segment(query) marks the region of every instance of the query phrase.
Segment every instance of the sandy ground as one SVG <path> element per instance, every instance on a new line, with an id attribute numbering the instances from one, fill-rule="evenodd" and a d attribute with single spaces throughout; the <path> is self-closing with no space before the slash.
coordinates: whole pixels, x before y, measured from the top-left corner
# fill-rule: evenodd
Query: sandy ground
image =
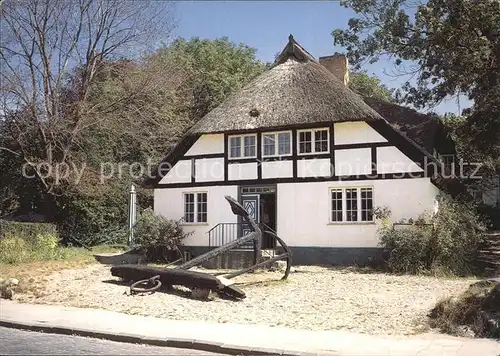
<path id="1" fill-rule="evenodd" d="M 297 267 L 297 272 L 290 274 L 288 281 L 280 281 L 282 272 L 259 272 L 235 277 L 236 284 L 246 292 L 247 298 L 241 301 L 234 301 L 217 298 L 211 301 L 195 300 L 180 292 L 168 293 L 159 292 L 151 295 L 129 295 L 129 288 L 110 274 L 108 266 L 92 265 L 85 268 L 60 271 L 51 275 L 42 292 L 35 295 L 28 293 L 15 295 L 16 299 L 21 302 L 95 308 L 100 308 L 124 313 L 187 320 L 201 320 L 223 323 L 258 324 L 314 330 L 333 330 L 340 329 L 373 334 L 412 334 L 427 331 L 426 315 L 439 299 L 463 292 L 473 280 L 461 279 L 448 279 L 420 276 L 397 276 L 378 273 L 361 273 L 348 269 L 332 269 L 320 267 Z"/>

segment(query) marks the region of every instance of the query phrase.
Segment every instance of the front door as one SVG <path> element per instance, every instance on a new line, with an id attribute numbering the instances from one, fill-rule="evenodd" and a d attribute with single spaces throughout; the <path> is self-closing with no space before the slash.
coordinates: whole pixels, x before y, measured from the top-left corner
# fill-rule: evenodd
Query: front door
<path id="1" fill-rule="evenodd" d="M 249 215 L 251 217 L 255 220 L 256 224 L 260 222 L 260 198 L 259 194 L 245 194 L 241 196 L 242 205 Z M 242 236 L 246 235 L 251 231 L 250 226 L 246 223 L 242 221 Z"/>

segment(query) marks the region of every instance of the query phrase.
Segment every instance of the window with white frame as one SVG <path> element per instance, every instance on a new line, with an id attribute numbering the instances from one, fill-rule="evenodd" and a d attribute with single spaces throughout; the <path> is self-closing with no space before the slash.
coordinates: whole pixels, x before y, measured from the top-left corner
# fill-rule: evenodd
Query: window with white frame
<path id="1" fill-rule="evenodd" d="M 256 134 L 251 135 L 231 136 L 229 138 L 229 158 L 249 158 L 256 157 Z"/>
<path id="2" fill-rule="evenodd" d="M 319 153 L 324 153 L 329 152 L 329 133 L 328 129 L 315 129 L 311 130 L 302 130 L 298 131 L 298 154 Z"/>
<path id="3" fill-rule="evenodd" d="M 278 132 L 276 133 L 268 133 L 262 134 L 262 157 L 276 156 L 291 155 L 291 132 Z"/>
<path id="4" fill-rule="evenodd" d="M 195 193 L 184 193 L 184 222 L 189 223 L 207 223 L 207 192 L 197 192 Z"/>
<path id="5" fill-rule="evenodd" d="M 369 222 L 373 221 L 373 187 L 354 187 L 350 188 L 330 188 L 331 209 L 330 222 Z"/>

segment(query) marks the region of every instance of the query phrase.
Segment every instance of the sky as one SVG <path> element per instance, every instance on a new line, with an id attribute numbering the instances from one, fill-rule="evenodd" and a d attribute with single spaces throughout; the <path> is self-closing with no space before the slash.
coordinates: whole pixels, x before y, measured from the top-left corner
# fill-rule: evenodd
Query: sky
<path id="1" fill-rule="evenodd" d="M 233 42 L 246 44 L 257 49 L 257 58 L 265 62 L 270 62 L 274 60 L 275 54 L 281 51 L 287 42 L 289 34 L 293 34 L 294 38 L 310 53 L 317 58 L 321 56 L 330 55 L 336 52 L 345 52 L 342 47 L 334 46 L 331 32 L 336 28 L 347 28 L 348 19 L 356 15 L 352 10 L 344 8 L 336 1 L 178 1 L 175 7 L 175 11 L 178 23 L 173 35 L 188 39 L 192 37 L 199 37 L 203 39 L 214 39 L 226 36 Z M 391 71 L 392 65 L 388 60 L 382 60 L 375 64 L 364 67 L 368 74 L 377 76 L 390 88 L 398 88 L 406 81 L 401 78 L 397 79 L 385 74 Z M 454 99 L 441 104 L 433 110 L 441 114 L 447 112 L 459 113 L 459 107 Z M 468 104 L 465 100 L 461 105 L 461 110 Z"/>

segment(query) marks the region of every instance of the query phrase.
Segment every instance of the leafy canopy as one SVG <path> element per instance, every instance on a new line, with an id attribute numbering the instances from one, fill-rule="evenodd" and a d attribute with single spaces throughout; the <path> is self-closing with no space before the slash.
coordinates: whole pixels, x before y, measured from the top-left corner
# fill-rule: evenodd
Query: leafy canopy
<path id="1" fill-rule="evenodd" d="M 342 0 L 341 4 L 355 11 L 357 16 L 349 20 L 347 29 L 335 29 L 332 33 L 335 43 L 346 47 L 351 64 L 358 70 L 366 61 L 373 63 L 384 57 L 394 59 L 396 75 L 409 75 L 409 79 L 398 94 L 397 98 L 418 108 L 435 105 L 445 98 L 458 95 L 466 95 L 474 104 L 472 108 L 464 112 L 467 119 L 458 132 L 469 141 L 471 146 L 484 160 L 489 161 L 495 166 L 500 166 L 498 159 L 500 155 L 500 67 L 500 0 L 471 1 L 467 0 L 431 0 L 417 3 L 413 0 Z"/>

